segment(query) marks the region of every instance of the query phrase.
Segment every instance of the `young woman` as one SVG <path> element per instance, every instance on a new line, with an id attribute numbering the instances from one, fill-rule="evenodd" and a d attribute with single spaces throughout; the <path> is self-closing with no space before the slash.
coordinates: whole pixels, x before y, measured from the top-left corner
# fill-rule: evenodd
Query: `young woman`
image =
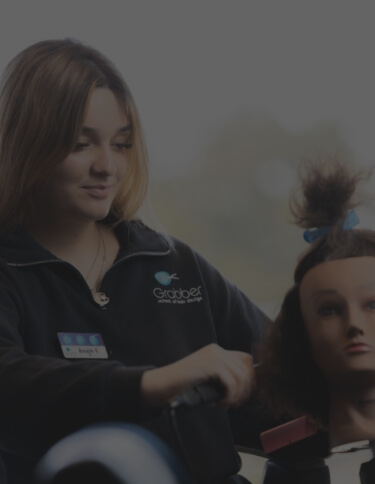
<path id="1" fill-rule="evenodd" d="M 304 237 L 311 245 L 299 259 L 294 275 L 294 285 L 285 297 L 281 311 L 270 331 L 265 343 L 262 359 L 263 364 L 259 371 L 259 386 L 272 409 L 280 414 L 292 417 L 308 415 L 328 431 L 331 449 L 355 442 L 373 440 L 375 436 L 375 231 L 354 228 L 358 221 L 354 210 L 355 204 L 353 198 L 361 175 L 355 175 L 337 162 L 329 162 L 321 166 L 311 166 L 302 181 L 302 200 L 294 203 L 292 210 L 298 225 L 306 229 Z"/>
<path id="2" fill-rule="evenodd" d="M 135 422 L 152 430 L 178 452 L 175 437 L 162 408 L 187 389 L 210 380 L 219 381 L 224 393 L 218 407 L 196 409 L 180 418 L 179 430 L 197 482 L 227 482 L 239 470 L 239 459 L 233 447 L 228 416 L 222 409 L 240 406 L 249 399 L 253 383 L 252 346 L 258 341 L 267 319 L 242 293 L 188 246 L 152 230 L 137 219 L 137 213 L 146 195 L 148 175 L 146 151 L 136 107 L 127 86 L 113 65 L 96 50 L 71 40 L 42 41 L 27 48 L 12 60 L 5 72 L 0 99 L 0 354 L 0 444 L 9 483 L 29 483 L 32 470 L 43 452 L 59 439 L 89 423 L 113 420 Z"/>

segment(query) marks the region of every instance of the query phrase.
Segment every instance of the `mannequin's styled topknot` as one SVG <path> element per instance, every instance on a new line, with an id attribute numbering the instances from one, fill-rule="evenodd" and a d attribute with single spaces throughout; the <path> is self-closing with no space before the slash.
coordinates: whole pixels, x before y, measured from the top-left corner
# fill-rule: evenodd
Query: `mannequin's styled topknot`
<path id="1" fill-rule="evenodd" d="M 359 204 L 356 200 L 356 192 L 359 183 L 368 177 L 363 173 L 352 171 L 337 159 L 330 159 L 323 163 L 323 162 L 306 165 L 300 177 L 300 191 L 291 199 L 290 208 L 295 224 L 302 228 L 309 229 L 323 227 L 330 227 L 329 233 L 315 241 L 300 260 L 295 271 L 295 282 L 299 284 L 308 270 L 320 263 L 331 260 L 363 256 L 375 256 L 375 231 L 354 229 L 344 231 L 344 224 L 349 211 L 353 209 Z"/>
<path id="2" fill-rule="evenodd" d="M 364 176 L 359 173 L 352 173 L 337 161 L 333 160 L 325 163 L 313 164 L 307 166 L 305 175 L 301 174 L 301 184 L 302 200 L 298 200 L 296 197 L 291 201 L 290 208 L 295 220 L 295 223 L 302 228 L 311 228 L 323 226 L 333 226 L 345 219 L 349 210 L 354 208 L 357 204 L 353 199 L 358 184 Z"/>

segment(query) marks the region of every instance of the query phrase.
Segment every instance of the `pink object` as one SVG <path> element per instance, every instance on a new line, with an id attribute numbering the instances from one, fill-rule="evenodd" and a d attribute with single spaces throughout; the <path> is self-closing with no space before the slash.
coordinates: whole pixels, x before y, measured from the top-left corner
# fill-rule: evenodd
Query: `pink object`
<path id="1" fill-rule="evenodd" d="M 264 452 L 269 453 L 287 446 L 311 436 L 317 433 L 318 427 L 309 421 L 307 417 L 304 416 L 268 430 L 259 434 Z"/>

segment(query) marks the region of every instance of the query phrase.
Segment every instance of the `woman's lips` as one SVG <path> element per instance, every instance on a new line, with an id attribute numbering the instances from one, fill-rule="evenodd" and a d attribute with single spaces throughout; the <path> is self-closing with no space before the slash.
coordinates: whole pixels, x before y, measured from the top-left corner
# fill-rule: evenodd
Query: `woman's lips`
<path id="1" fill-rule="evenodd" d="M 364 343 L 353 343 L 345 347 L 345 351 L 349 353 L 360 353 L 372 351 L 372 346 L 368 345 Z"/>
<path id="2" fill-rule="evenodd" d="M 113 186 L 114 185 L 96 185 L 94 186 L 86 186 L 82 187 L 89 195 L 95 198 L 106 198 L 111 190 Z"/>

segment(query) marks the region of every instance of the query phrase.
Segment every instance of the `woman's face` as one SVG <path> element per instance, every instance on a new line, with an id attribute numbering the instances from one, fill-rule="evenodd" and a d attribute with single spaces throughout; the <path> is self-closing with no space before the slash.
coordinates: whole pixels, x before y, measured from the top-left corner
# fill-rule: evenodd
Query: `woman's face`
<path id="1" fill-rule="evenodd" d="M 331 380 L 340 375 L 366 370 L 375 371 L 375 257 L 366 256 L 325 262 L 314 267 L 306 274 L 301 283 L 300 290 L 301 311 L 311 346 L 313 358 L 326 377 Z"/>
<path id="2" fill-rule="evenodd" d="M 54 177 L 43 197 L 42 201 L 48 211 L 61 220 L 70 219 L 89 221 L 101 220 L 108 214 L 111 206 L 120 184 L 126 173 L 128 142 L 131 132 L 129 121 L 117 101 L 113 93 L 109 89 L 99 88 L 94 90 L 89 99 L 81 133 L 75 148 L 57 167 Z"/>

